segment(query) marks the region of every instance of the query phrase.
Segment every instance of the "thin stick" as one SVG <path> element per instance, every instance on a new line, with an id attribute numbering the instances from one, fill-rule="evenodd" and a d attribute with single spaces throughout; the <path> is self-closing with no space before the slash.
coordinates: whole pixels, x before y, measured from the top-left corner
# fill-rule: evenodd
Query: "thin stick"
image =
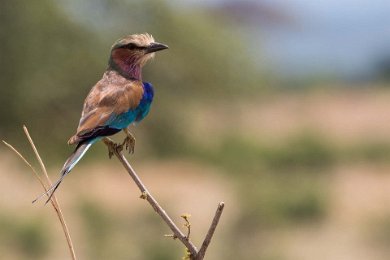
<path id="1" fill-rule="evenodd" d="M 70 234 L 64 218 L 62 212 L 61 207 L 54 195 L 51 200 L 51 203 L 58 217 L 64 232 L 67 242 L 68 247 L 71 255 L 71 260 L 77 260 L 74 249 Z M 45 176 L 45 178 L 48 183 L 50 188 L 51 182 L 48 176 L 46 168 L 40 156 L 26 127 L 23 126 L 24 131 L 36 156 L 36 157 L 40 164 L 42 170 Z M 44 183 L 42 179 L 37 172 L 33 167 L 14 147 L 3 140 L 3 143 L 20 157 L 24 162 L 28 166 L 29 166 L 45 191 L 47 192 L 47 188 Z"/>
<path id="2" fill-rule="evenodd" d="M 206 236 L 200 249 L 195 259 L 196 260 L 202 260 L 204 257 L 207 249 L 210 243 L 216 228 L 219 222 L 219 220 L 223 211 L 224 207 L 224 202 L 220 202 L 218 206 L 212 222 Z"/>
<path id="3" fill-rule="evenodd" d="M 44 183 L 35 169 L 18 151 L 11 145 L 5 141 L 3 139 L 2 141 L 5 145 L 19 156 L 24 162 L 33 172 L 43 188 L 46 190 L 45 184 Z"/>
<path id="4" fill-rule="evenodd" d="M 77 258 L 75 254 L 74 248 L 70 234 L 67 226 L 60 206 L 54 193 L 51 199 L 51 203 L 58 217 L 64 232 L 67 242 L 70 253 L 73 260 L 77 260 Z M 29 141 L 38 161 L 39 161 L 42 171 L 43 172 L 47 182 L 49 184 L 49 188 L 52 184 L 52 183 L 49 177 L 45 166 L 39 154 L 38 150 L 37 150 L 31 137 L 26 126 L 23 126 L 23 129 Z M 45 187 L 45 191 L 47 192 L 47 190 Z"/>
<path id="5" fill-rule="evenodd" d="M 220 202 L 217 209 L 209 229 L 203 242 L 201 249 L 198 251 L 196 247 L 189 239 L 190 230 L 188 226 L 188 236 L 185 236 L 177 226 L 171 219 L 165 211 L 158 203 L 150 193 L 140 179 L 126 158 L 116 144 L 112 142 L 109 138 L 105 138 L 103 141 L 109 149 L 110 154 L 115 154 L 124 167 L 136 184 L 142 193 L 141 198 L 147 200 L 152 207 L 156 212 L 166 223 L 173 232 L 172 238 L 177 238 L 185 245 L 190 254 L 190 259 L 197 260 L 203 260 L 207 249 L 211 241 L 223 211 L 224 207 L 224 202 Z M 188 225 L 187 215 L 185 219 Z"/>
<path id="6" fill-rule="evenodd" d="M 108 138 L 107 140 L 103 139 L 104 143 L 108 146 L 111 154 L 115 154 L 134 181 L 142 193 L 141 198 L 146 199 L 156 212 L 166 223 L 169 226 L 173 233 L 172 237 L 177 238 L 184 244 L 189 252 L 190 259 L 197 260 L 203 260 L 206 251 L 210 243 L 224 208 L 224 203 L 222 202 L 219 204 L 216 212 L 210 227 L 199 252 L 197 250 L 196 246 L 189 240 L 190 228 L 187 216 L 184 217 L 187 223 L 188 233 L 186 237 L 149 192 L 125 157 L 119 149 L 115 145 L 113 150 L 112 148 L 114 144 Z M 69 232 L 59 204 L 54 194 L 50 201 L 57 214 L 63 229 L 71 255 L 72 259 L 76 260 L 74 249 Z M 23 126 L 24 131 L 36 156 L 36 157 L 39 162 L 47 182 L 51 187 L 51 182 L 48 176 L 46 168 L 36 148 L 27 128 Z M 13 147 L 4 141 L 2 142 L 18 155 L 32 170 L 45 191 L 47 192 L 48 189 L 39 175 L 29 162 Z"/>
<path id="7" fill-rule="evenodd" d="M 186 237 L 181 231 L 175 224 L 165 211 L 158 203 L 150 193 L 140 179 L 123 154 L 116 149 L 114 149 L 114 153 L 125 168 L 136 184 L 142 193 L 141 197 L 147 200 L 152 207 L 156 212 L 162 218 L 172 231 L 175 237 L 179 239 L 187 248 L 190 252 L 192 257 L 195 257 L 197 254 L 197 249 L 195 245 L 188 239 Z"/>

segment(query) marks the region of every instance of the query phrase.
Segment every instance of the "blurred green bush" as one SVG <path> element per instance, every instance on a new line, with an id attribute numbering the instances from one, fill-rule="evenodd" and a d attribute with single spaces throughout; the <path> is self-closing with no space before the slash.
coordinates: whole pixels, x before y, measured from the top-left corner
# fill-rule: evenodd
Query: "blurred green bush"
<path id="1" fill-rule="evenodd" d="M 45 156 L 61 158 L 70 151 L 66 146 L 66 142 L 76 129 L 83 101 L 89 90 L 100 78 L 106 67 L 111 44 L 118 38 L 124 35 L 146 31 L 153 34 L 156 39 L 169 45 L 169 52 L 157 55 L 156 61 L 145 68 L 145 80 L 152 82 L 156 89 L 156 97 L 150 120 L 146 120 L 141 127 L 149 141 L 151 149 L 160 154 L 162 149 L 169 153 L 170 148 L 175 151 L 176 140 L 186 138 L 186 128 L 180 118 L 188 100 L 198 99 L 200 103 L 204 99 L 232 99 L 245 94 L 251 89 L 261 87 L 259 79 L 242 42 L 228 31 L 210 15 L 193 10 L 185 10 L 178 12 L 169 5 L 160 1 L 138 1 L 130 3 L 125 1 L 100 1 L 80 15 L 75 14 L 75 10 L 88 7 L 88 3 L 73 1 L 69 3 L 46 0 L 34 4 L 21 0 L 3 2 L 0 12 L 0 47 L 1 51 L 0 78 L 0 136 L 14 143 L 23 143 L 24 138 L 19 130 L 22 124 L 27 124 L 35 140 Z M 80 19 L 92 19 L 94 23 L 80 22 Z"/>
<path id="2" fill-rule="evenodd" d="M 41 259 L 46 256 L 51 248 L 47 231 L 47 227 L 42 219 L 31 218 L 22 219 L 21 217 L 9 216 L 2 214 L 0 217 L 0 245 L 1 257 L 20 257 L 17 259 Z M 17 252 L 17 255 L 6 256 L 5 252 Z"/>

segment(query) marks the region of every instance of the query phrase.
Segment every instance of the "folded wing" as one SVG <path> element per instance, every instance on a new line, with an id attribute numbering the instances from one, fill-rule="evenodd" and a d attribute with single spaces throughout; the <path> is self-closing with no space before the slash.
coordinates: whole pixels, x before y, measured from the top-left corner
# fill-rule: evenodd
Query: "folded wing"
<path id="1" fill-rule="evenodd" d="M 110 80 L 104 78 L 92 88 L 85 101 L 82 114 L 76 134 L 69 139 L 68 143 L 73 144 L 78 143 L 98 137 L 111 135 L 122 130 L 118 125 L 113 124 L 117 119 L 122 120 L 123 116 L 130 111 L 135 110 L 139 105 L 144 92 L 141 81 L 134 81 L 118 82 L 110 82 Z"/>

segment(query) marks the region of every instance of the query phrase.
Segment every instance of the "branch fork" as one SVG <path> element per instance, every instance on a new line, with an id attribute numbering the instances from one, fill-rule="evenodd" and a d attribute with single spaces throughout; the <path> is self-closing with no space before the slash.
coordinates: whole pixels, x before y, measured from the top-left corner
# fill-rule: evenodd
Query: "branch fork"
<path id="1" fill-rule="evenodd" d="M 195 246 L 190 239 L 191 229 L 191 224 L 189 220 L 191 215 L 187 213 L 180 216 L 186 222 L 182 225 L 187 229 L 187 234 L 185 235 L 172 220 L 147 189 L 125 157 L 122 152 L 124 146 L 113 143 L 109 138 L 104 138 L 103 141 L 109 149 L 109 157 L 115 155 L 122 164 L 133 180 L 141 192 L 140 198 L 146 200 L 169 227 L 173 233 L 165 236 L 166 237 L 171 237 L 174 239 L 179 239 L 186 248 L 186 254 L 183 259 L 196 260 L 203 260 L 208 247 L 211 241 L 224 208 L 224 202 L 220 202 L 218 206 L 211 224 L 200 249 Z M 47 184 L 46 185 L 35 169 L 31 165 L 14 147 L 4 141 L 2 142 L 16 153 L 32 170 L 45 191 L 51 186 L 51 182 L 49 178 L 44 164 L 25 125 L 23 129 L 37 158 L 39 162 Z M 62 226 L 72 260 L 77 260 L 70 234 L 64 218 L 59 204 L 54 193 L 50 200 Z"/>
<path id="2" fill-rule="evenodd" d="M 200 260 L 204 259 L 205 254 L 214 234 L 224 208 L 224 202 L 219 203 L 213 219 L 205 238 L 199 251 L 196 246 L 189 240 L 191 230 L 190 229 L 191 225 L 188 219 L 191 216 L 188 214 L 184 214 L 181 216 L 185 221 L 184 225 L 187 229 L 187 236 L 182 232 L 172 220 L 169 216 L 147 189 L 134 170 L 126 158 L 123 154 L 121 149 L 110 149 L 112 144 L 112 140 L 103 140 L 109 149 L 118 159 L 122 164 L 141 192 L 140 198 L 146 200 L 169 227 L 174 234 L 166 235 L 164 236 L 168 237 L 172 237 L 174 239 L 179 239 L 186 248 L 189 253 L 186 257 L 192 260 Z"/>

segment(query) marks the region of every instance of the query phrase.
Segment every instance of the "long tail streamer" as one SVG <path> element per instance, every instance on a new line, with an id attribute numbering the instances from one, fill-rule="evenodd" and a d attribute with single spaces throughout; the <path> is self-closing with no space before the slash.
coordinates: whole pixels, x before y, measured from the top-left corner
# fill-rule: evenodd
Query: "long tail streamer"
<path id="1" fill-rule="evenodd" d="M 32 201 L 32 203 L 34 203 L 39 200 L 44 196 L 47 194 L 48 198 L 45 203 L 46 204 L 50 201 L 54 193 L 61 183 L 66 175 L 68 174 L 85 154 L 92 144 L 91 142 L 84 142 L 86 143 L 81 143 L 77 146 L 75 150 L 69 157 L 65 163 L 60 173 L 60 178 L 45 192 Z"/>

